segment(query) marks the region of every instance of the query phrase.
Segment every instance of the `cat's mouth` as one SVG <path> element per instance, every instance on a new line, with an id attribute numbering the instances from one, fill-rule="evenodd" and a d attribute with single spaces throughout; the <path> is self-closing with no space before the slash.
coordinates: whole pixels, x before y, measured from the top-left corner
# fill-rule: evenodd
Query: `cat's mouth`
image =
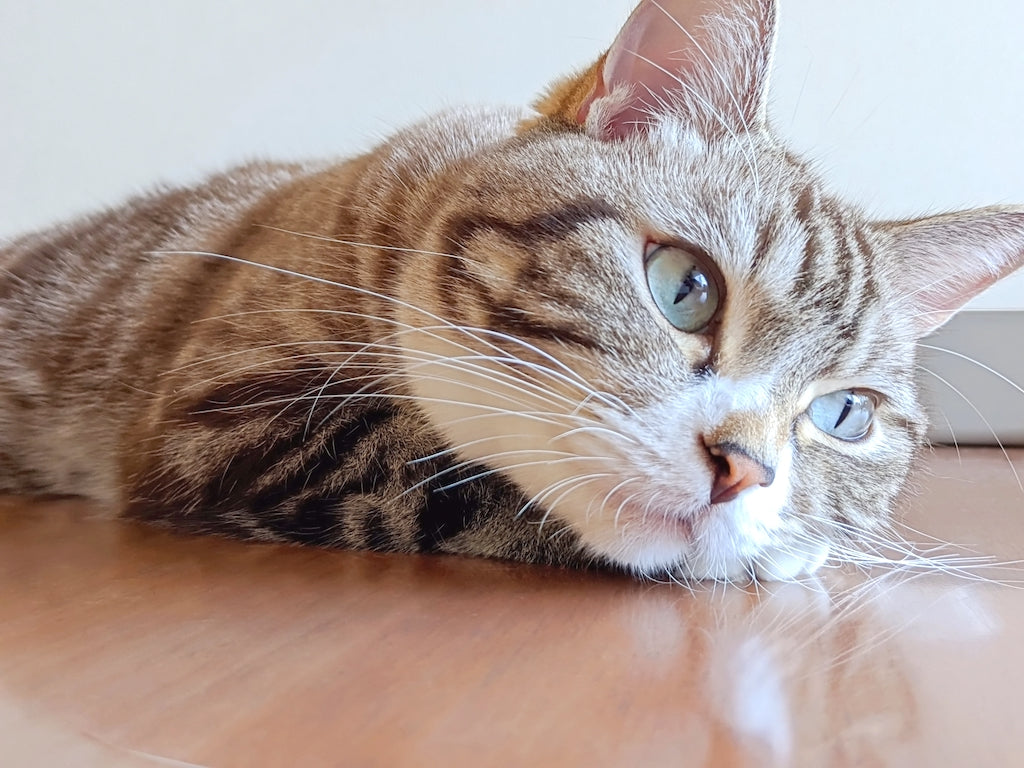
<path id="1" fill-rule="evenodd" d="M 730 498 L 713 501 L 714 476 L 709 471 L 703 482 L 670 486 L 648 481 L 640 492 L 628 484 L 597 500 L 604 514 L 596 514 L 594 505 L 583 518 L 581 533 L 583 541 L 595 551 L 638 573 L 651 574 L 679 571 L 689 578 L 734 580 L 756 574 L 808 572 L 812 569 L 805 566 L 813 560 L 817 568 L 818 557 L 799 557 L 797 563 L 780 549 L 785 539 L 784 515 L 789 499 L 791 452 L 787 449 L 782 452 L 776 475 L 771 484 L 751 483 Z"/>

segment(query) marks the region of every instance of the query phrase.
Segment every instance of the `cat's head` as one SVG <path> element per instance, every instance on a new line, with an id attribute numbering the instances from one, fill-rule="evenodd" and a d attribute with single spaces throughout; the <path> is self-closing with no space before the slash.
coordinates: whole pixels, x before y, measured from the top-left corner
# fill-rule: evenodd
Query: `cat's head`
<path id="1" fill-rule="evenodd" d="M 462 457 L 505 472 L 533 500 L 553 533 L 567 525 L 593 555 L 641 574 L 706 578 L 788 578 L 815 570 L 853 534 L 870 540 L 892 510 L 926 430 L 915 384 L 916 344 L 977 293 L 1024 262 L 1024 209 L 991 209 L 905 222 L 877 222 L 830 194 L 807 164 L 790 153 L 770 129 L 765 109 L 777 11 L 770 0 L 644 0 L 608 51 L 588 72 L 555 85 L 514 138 L 472 160 L 442 206 L 427 244 L 451 254 L 434 311 L 463 330 L 438 326 L 412 340 L 416 395 Z M 409 299 L 422 302 L 431 292 L 420 285 Z"/>

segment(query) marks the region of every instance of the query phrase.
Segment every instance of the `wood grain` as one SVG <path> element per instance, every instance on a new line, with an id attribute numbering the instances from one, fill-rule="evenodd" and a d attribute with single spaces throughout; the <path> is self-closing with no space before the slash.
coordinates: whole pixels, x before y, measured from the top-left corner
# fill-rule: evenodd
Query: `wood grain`
<path id="1" fill-rule="evenodd" d="M 1024 753 L 1017 702 L 1024 683 L 1024 593 L 974 576 L 979 574 L 829 573 L 820 581 L 763 588 L 686 588 L 485 561 L 321 551 L 185 537 L 106 519 L 79 501 L 0 500 L 0 732 L 8 765 L 397 766 L 714 766 L 1011 765 Z M 1024 556 L 1024 495 L 999 451 L 973 450 L 962 455 L 941 451 L 919 473 L 920 496 L 908 503 L 911 525 L 1007 560 Z M 1014 569 L 985 572 L 1007 581 L 1020 575 Z M 1024 451 L 1012 459 L 1024 473 Z"/>

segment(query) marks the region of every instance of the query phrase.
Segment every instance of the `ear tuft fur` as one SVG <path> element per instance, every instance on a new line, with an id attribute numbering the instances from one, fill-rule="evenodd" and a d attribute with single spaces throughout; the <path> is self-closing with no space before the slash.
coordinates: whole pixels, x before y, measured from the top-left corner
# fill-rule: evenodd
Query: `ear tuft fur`
<path id="1" fill-rule="evenodd" d="M 1024 266 L 1024 207 L 992 207 L 907 221 L 878 224 L 879 229 L 890 237 L 897 256 L 894 278 L 901 292 L 913 308 L 916 334 L 922 337 L 938 329 L 969 301 L 996 282 Z"/>
<path id="2" fill-rule="evenodd" d="M 540 120 L 547 119 L 564 125 L 579 128 L 581 123 L 579 118 L 582 107 L 598 87 L 601 73 L 607 57 L 607 52 L 596 62 L 583 72 L 560 80 L 551 85 L 543 96 L 532 106 L 542 116 Z"/>
<path id="3" fill-rule="evenodd" d="M 618 139 L 643 133 L 664 116 L 679 117 L 708 134 L 738 134 L 763 128 L 766 121 L 767 87 L 774 47 L 777 10 L 775 0 L 643 0 L 627 21 L 609 51 L 582 74 L 555 84 L 536 106 L 542 117 L 562 125 L 583 129 L 601 140 Z"/>

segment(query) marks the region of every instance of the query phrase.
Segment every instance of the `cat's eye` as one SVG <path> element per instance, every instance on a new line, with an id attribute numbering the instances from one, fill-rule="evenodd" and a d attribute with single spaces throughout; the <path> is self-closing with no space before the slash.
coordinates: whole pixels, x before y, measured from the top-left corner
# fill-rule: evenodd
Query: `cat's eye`
<path id="1" fill-rule="evenodd" d="M 716 315 L 720 302 L 720 291 L 707 259 L 681 247 L 673 246 L 660 246 L 653 250 L 647 258 L 646 267 L 649 288 L 656 304 L 665 317 L 675 328 L 688 333 L 696 333 L 705 329 Z"/>
<path id="2" fill-rule="evenodd" d="M 808 409 L 807 413 L 813 423 L 825 433 L 841 440 L 852 442 L 863 439 L 869 433 L 874 417 L 876 398 L 871 395 L 851 390 L 846 390 L 825 395 L 814 400 Z"/>

